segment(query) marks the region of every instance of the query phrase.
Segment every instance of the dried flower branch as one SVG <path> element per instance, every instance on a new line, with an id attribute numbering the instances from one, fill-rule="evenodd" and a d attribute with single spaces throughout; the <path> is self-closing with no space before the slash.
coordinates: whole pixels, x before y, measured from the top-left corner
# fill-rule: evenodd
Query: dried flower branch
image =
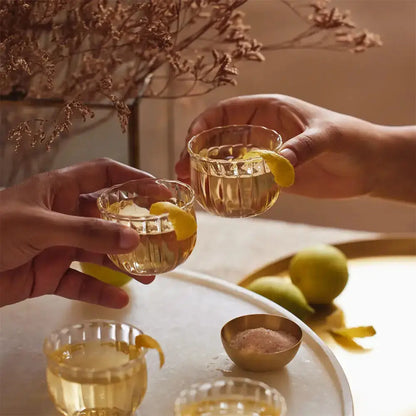
<path id="1" fill-rule="evenodd" d="M 184 86 L 177 96 L 186 96 L 203 94 L 219 86 L 236 83 L 235 78 L 237 74 L 235 63 L 240 60 L 263 60 L 258 44 L 248 35 L 249 27 L 243 24 L 243 15 L 236 10 L 248 0 L 152 0 L 134 1 L 108 0 L 39 0 L 35 2 L 26 0 L 0 0 L 0 20 L 8 23 L 0 28 L 0 94 L 8 99 L 23 98 L 61 99 L 64 103 L 56 120 L 45 120 L 41 129 L 37 120 L 26 121 L 12 130 L 9 138 L 18 145 L 25 136 L 50 144 L 58 138 L 61 133 L 69 129 L 72 117 L 76 112 L 84 118 L 91 117 L 90 103 L 107 101 L 113 105 L 118 114 L 122 130 L 125 132 L 130 111 L 127 104 L 136 97 L 146 78 L 152 73 L 153 78 L 144 95 L 158 97 L 168 97 L 169 87 L 185 81 Z M 207 40 L 199 41 L 203 37 L 218 45 L 215 51 L 206 47 Z"/>
<path id="2" fill-rule="evenodd" d="M 42 142 L 48 147 L 70 128 L 74 118 L 80 117 L 84 120 L 94 117 L 93 103 L 107 103 L 116 110 L 123 131 L 126 130 L 130 111 L 129 106 L 139 95 L 151 97 L 172 98 L 201 95 L 224 85 L 235 85 L 238 73 L 236 65 L 239 61 L 264 61 L 263 50 L 320 47 L 325 49 L 362 51 L 381 44 L 379 37 L 369 32 L 355 32 L 348 13 L 329 7 L 330 0 L 316 0 L 303 5 L 281 0 L 308 23 L 308 28 L 293 39 L 263 48 L 261 44 L 250 36 L 250 27 L 244 23 L 244 15 L 239 9 L 247 0 L 6 0 L 0 1 L 0 95 L 9 100 L 27 100 L 40 99 L 52 102 L 58 101 L 62 103 L 53 117 L 46 119 L 35 118 L 24 121 L 10 131 L 9 138 L 18 148 L 25 138 L 29 138 L 33 147 Z"/>
<path id="3" fill-rule="evenodd" d="M 283 49 L 320 49 L 336 51 L 348 51 L 356 53 L 365 51 L 370 48 L 381 46 L 382 42 L 380 36 L 366 30 L 357 30 L 355 23 L 351 20 L 350 11 L 342 11 L 335 7 L 331 7 L 331 0 L 318 0 L 310 1 L 306 4 L 302 3 L 298 0 L 283 0 L 281 1 L 306 22 L 307 28 L 301 33 L 292 39 L 286 41 L 264 46 L 261 50 L 265 51 Z"/>

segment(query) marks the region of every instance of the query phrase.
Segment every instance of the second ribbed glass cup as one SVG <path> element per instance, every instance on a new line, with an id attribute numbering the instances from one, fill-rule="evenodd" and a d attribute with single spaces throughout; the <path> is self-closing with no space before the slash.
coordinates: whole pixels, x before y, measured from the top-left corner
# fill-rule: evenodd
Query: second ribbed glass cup
<path id="1" fill-rule="evenodd" d="M 135 338 L 143 332 L 129 324 L 103 320 L 91 320 L 63 328 L 53 332 L 47 337 L 44 343 L 44 352 L 47 358 L 47 381 L 48 389 L 58 411 L 67 416 L 131 416 L 140 404 L 145 394 L 147 387 L 147 370 L 145 358 L 146 349 L 135 347 Z"/>
<path id="2" fill-rule="evenodd" d="M 286 416 L 286 404 L 282 395 L 275 389 L 261 382 L 245 378 L 227 378 L 209 382 L 201 383 L 193 385 L 181 392 L 175 402 L 175 416 Z"/>
<path id="3" fill-rule="evenodd" d="M 188 142 L 188 152 L 190 156 L 191 184 L 196 194 L 197 200 L 205 210 L 219 216 L 232 217 L 248 217 L 258 215 L 269 209 L 277 200 L 279 193 L 279 188 L 268 166 L 260 156 L 255 156 L 248 159 L 243 159 L 244 155 L 251 150 L 262 149 L 277 152 L 282 144 L 282 139 L 276 131 L 261 126 L 247 125 L 231 125 L 207 130 L 195 136 Z"/>

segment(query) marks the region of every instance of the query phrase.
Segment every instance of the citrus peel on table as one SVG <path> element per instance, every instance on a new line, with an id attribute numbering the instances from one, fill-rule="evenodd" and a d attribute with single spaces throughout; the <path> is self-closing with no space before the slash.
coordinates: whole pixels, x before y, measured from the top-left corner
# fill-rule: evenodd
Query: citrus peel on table
<path id="1" fill-rule="evenodd" d="M 376 332 L 373 326 L 358 326 L 360 327 L 340 328 L 335 328 L 329 329 L 329 332 L 336 335 L 351 339 L 354 338 L 361 338 L 375 336 Z"/>

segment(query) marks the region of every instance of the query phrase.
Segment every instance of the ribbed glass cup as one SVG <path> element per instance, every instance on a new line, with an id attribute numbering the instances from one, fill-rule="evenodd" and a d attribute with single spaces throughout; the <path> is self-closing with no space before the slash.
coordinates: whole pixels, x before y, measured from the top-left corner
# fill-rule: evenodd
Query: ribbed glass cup
<path id="1" fill-rule="evenodd" d="M 58 411 L 67 416 L 130 416 L 137 409 L 145 394 L 147 387 L 147 370 L 145 358 L 146 349 L 136 349 L 135 344 L 135 337 L 143 332 L 129 324 L 103 320 L 90 320 L 54 331 L 44 341 L 44 353 L 47 359 L 47 367 L 46 374 L 49 393 Z"/>
<path id="2" fill-rule="evenodd" d="M 258 156 L 248 159 L 241 159 L 246 152 L 256 149 L 264 149 L 277 152 L 282 144 L 281 136 L 275 131 L 262 126 L 246 125 L 232 125 L 206 130 L 195 136 L 188 143 L 188 152 L 190 156 L 191 183 L 199 203 L 205 210 L 219 216 L 232 217 L 248 217 L 258 215 L 268 210 L 277 200 L 279 193 L 279 189 L 269 168 L 262 158 Z"/>
<path id="3" fill-rule="evenodd" d="M 201 383 L 193 385 L 181 392 L 175 402 L 175 416 L 286 416 L 286 404 L 282 395 L 275 389 L 261 382 L 245 378 L 227 378 L 210 382 Z"/>
<path id="4" fill-rule="evenodd" d="M 109 258 L 122 270 L 134 275 L 160 274 L 174 269 L 188 258 L 194 248 L 196 240 L 196 233 L 183 240 L 178 240 L 175 232 L 167 214 L 141 216 L 123 215 L 115 213 L 112 208 L 115 204 L 131 202 L 140 207 L 149 210 L 153 203 L 161 201 L 169 201 L 195 217 L 194 208 L 195 195 L 191 187 L 179 181 L 162 179 L 141 179 L 127 182 L 113 187 L 103 192 L 97 200 L 97 204 L 102 218 L 128 226 L 136 231 L 140 237 L 139 244 L 132 252 L 125 254 L 108 254 Z"/>

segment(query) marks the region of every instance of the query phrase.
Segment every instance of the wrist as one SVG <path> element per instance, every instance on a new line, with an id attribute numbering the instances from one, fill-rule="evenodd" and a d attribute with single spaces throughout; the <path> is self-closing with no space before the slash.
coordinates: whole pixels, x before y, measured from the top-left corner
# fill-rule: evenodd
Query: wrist
<path id="1" fill-rule="evenodd" d="M 403 126 L 399 127 L 383 126 L 376 126 L 377 137 L 379 144 L 378 162 L 376 167 L 374 187 L 370 195 L 385 198 L 409 202 L 416 203 L 416 126 Z"/>

